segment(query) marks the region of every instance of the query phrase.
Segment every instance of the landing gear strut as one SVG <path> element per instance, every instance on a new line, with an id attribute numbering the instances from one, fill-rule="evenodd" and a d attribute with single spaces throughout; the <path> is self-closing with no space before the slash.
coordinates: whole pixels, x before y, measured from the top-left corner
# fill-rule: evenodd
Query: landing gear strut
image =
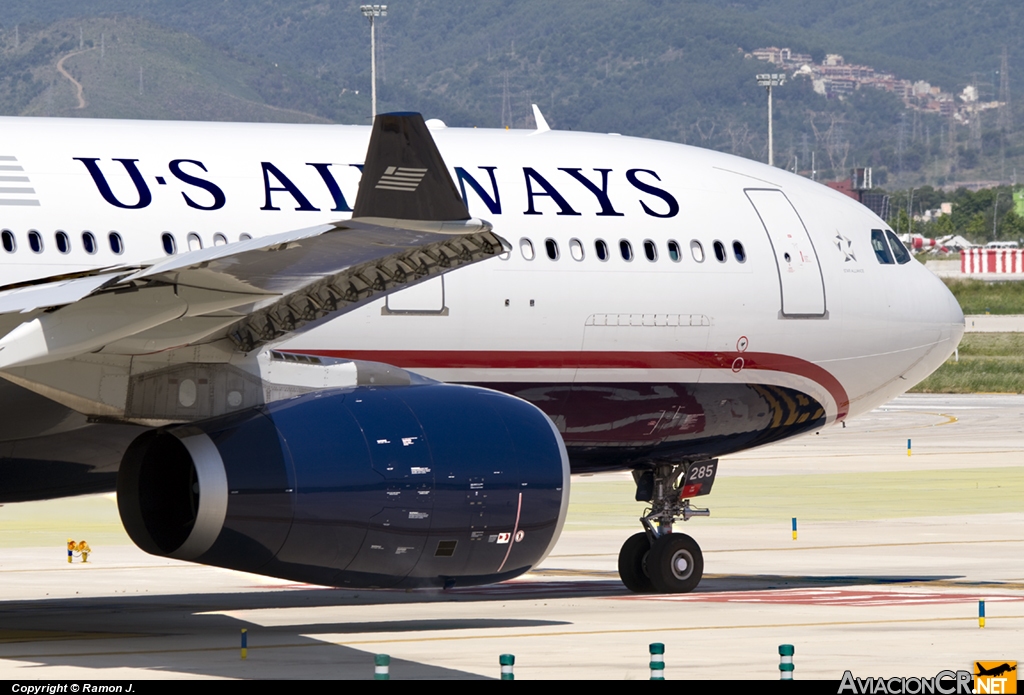
<path id="1" fill-rule="evenodd" d="M 709 510 L 690 507 L 690 497 L 709 493 L 717 469 L 717 460 L 697 463 L 659 464 L 651 470 L 635 471 L 638 501 L 650 501 L 650 508 L 640 520 L 646 530 L 629 537 L 619 552 L 618 565 L 620 577 L 627 588 L 636 593 L 686 593 L 696 588 L 702 578 L 704 565 L 702 553 L 697 542 L 685 534 L 673 532 L 673 524 L 679 517 L 685 521 L 694 516 L 710 516 Z"/>

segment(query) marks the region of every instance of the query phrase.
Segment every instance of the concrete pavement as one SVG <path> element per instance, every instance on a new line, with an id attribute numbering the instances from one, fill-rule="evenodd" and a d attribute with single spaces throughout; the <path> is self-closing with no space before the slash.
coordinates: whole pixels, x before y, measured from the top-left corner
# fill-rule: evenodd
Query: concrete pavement
<path id="1" fill-rule="evenodd" d="M 1024 397 L 911 395 L 848 424 L 724 460 L 712 495 L 699 499 L 712 509 L 712 518 L 692 520 L 679 528 L 695 537 L 705 551 L 705 579 L 693 595 L 634 596 L 617 579 L 616 560 L 621 541 L 639 529 L 631 479 L 622 473 L 573 478 L 569 521 L 561 540 L 544 565 L 522 579 L 495 586 L 445 592 L 357 591 L 320 588 L 151 557 L 134 548 L 121 530 L 112 495 L 0 507 L 0 677 L 9 679 L 68 678 L 371 678 L 375 652 L 393 655 L 392 678 L 493 678 L 499 675 L 498 655 L 516 654 L 516 679 L 549 678 L 647 679 L 649 642 L 664 642 L 667 678 L 778 678 L 778 644 L 795 644 L 796 677 L 838 680 L 847 668 L 857 676 L 931 676 L 943 669 L 969 668 L 972 660 L 1024 660 L 1024 401 Z M 88 565 L 66 563 L 65 541 L 85 537 L 94 549 Z M 240 629 L 248 628 L 249 658 L 239 659 Z M 987 627 L 977 628 L 978 599 L 986 599 Z M 799 540 L 791 540 L 790 522 L 798 517 Z"/>

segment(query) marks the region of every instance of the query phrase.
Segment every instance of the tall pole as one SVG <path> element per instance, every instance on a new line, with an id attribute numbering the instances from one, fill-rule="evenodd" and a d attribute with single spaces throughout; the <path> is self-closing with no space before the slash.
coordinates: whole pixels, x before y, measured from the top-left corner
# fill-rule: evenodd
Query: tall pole
<path id="1" fill-rule="evenodd" d="M 371 38 L 371 121 L 375 121 L 377 107 L 376 84 L 376 62 L 375 39 L 375 24 L 373 16 L 370 15 Z"/>
<path id="2" fill-rule="evenodd" d="M 760 74 L 756 76 L 758 85 L 766 88 L 768 97 L 768 162 L 769 166 L 774 166 L 773 139 L 773 127 L 772 88 L 775 86 L 781 86 L 785 80 L 785 74 Z"/>
<path id="3" fill-rule="evenodd" d="M 993 213 L 993 235 L 992 237 L 993 241 L 997 241 L 997 218 L 998 206 L 999 192 L 997 191 L 994 202 Z"/>
<path id="4" fill-rule="evenodd" d="M 375 17 L 383 16 L 387 16 L 387 5 L 361 5 L 360 9 L 363 15 L 369 19 L 371 32 L 371 121 L 374 121 L 377 111 L 376 80 L 376 61 L 375 38 Z"/>

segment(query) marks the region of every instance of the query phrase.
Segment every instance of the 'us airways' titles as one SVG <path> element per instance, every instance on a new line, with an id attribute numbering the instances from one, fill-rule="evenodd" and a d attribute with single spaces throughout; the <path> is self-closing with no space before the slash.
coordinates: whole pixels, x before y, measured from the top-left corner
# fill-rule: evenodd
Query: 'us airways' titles
<path id="1" fill-rule="evenodd" d="M 623 217 L 628 206 L 637 206 L 646 215 L 658 218 L 670 218 L 678 215 L 680 207 L 675 197 L 660 186 L 661 178 L 655 170 L 634 167 L 618 173 L 609 168 L 594 168 L 586 173 L 581 167 L 557 167 L 557 173 L 532 167 L 522 167 L 523 179 L 527 208 L 522 215 L 541 215 L 545 197 L 557 210 L 554 214 L 568 216 L 590 214 L 606 217 Z M 353 212 L 348 198 L 355 199 L 352 191 L 347 198 L 331 167 L 350 167 L 361 173 L 364 165 L 360 163 L 338 165 L 326 162 L 307 162 L 323 182 L 324 190 L 303 191 L 283 169 L 272 162 L 262 161 L 259 165 L 262 175 L 264 203 L 259 209 L 266 211 L 292 210 L 307 212 Z M 105 162 L 96 157 L 73 157 L 85 167 L 103 200 L 118 209 L 145 209 L 154 203 L 154 190 L 149 181 L 157 187 L 169 185 L 168 175 L 148 175 L 144 170 L 157 170 L 143 165 L 140 159 L 114 158 Z M 167 165 L 167 171 L 173 179 L 188 186 L 180 194 L 185 205 L 196 210 L 214 211 L 223 208 L 229 203 L 227 196 L 205 164 L 198 159 L 173 159 Z M 495 176 L 497 166 L 478 166 L 480 180 L 463 167 L 457 165 L 454 169 L 463 200 L 468 200 L 468 190 L 473 191 L 493 214 L 503 214 L 501 192 Z M 105 167 L 121 167 L 131 180 L 135 191 L 115 193 L 104 171 Z M 613 202 L 610 190 L 611 181 L 629 191 L 615 194 L 619 207 Z M 585 202 L 579 199 L 583 190 L 592 197 Z M 574 199 L 576 207 L 567 200 L 567 194 Z M 329 203 L 321 200 L 325 195 L 330 197 Z"/>

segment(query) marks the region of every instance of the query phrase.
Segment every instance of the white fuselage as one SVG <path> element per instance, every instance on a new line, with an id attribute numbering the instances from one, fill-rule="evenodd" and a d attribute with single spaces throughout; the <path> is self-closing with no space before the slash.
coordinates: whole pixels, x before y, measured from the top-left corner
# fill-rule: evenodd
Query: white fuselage
<path id="1" fill-rule="evenodd" d="M 881 263 L 872 248 L 871 230 L 887 230 L 885 223 L 857 202 L 814 182 L 756 162 L 682 145 L 619 136 L 551 131 L 441 129 L 431 132 L 473 216 L 487 219 L 512 246 L 512 252 L 381 299 L 291 339 L 277 348 L 391 363 L 445 381 L 490 384 L 534 401 L 550 414 L 571 446 L 614 446 L 617 431 L 635 445 L 660 428 L 651 445 L 701 430 L 731 437 L 730 418 L 783 426 L 779 418 L 822 425 L 873 409 L 932 373 L 954 350 L 963 332 L 963 317 L 954 299 L 937 278 L 918 263 Z M 347 218 L 356 195 L 369 127 L 21 119 L 2 119 L 6 143 L 0 152 L 0 224 L 6 244 L 0 251 L 0 281 L 4 286 L 101 267 L 140 263 L 195 248 Z M 797 399 L 769 413 L 729 389 L 750 388 L 771 402 Z M 96 241 L 92 254 L 83 245 L 86 231 Z M 765 443 L 755 437 L 733 449 Z"/>

